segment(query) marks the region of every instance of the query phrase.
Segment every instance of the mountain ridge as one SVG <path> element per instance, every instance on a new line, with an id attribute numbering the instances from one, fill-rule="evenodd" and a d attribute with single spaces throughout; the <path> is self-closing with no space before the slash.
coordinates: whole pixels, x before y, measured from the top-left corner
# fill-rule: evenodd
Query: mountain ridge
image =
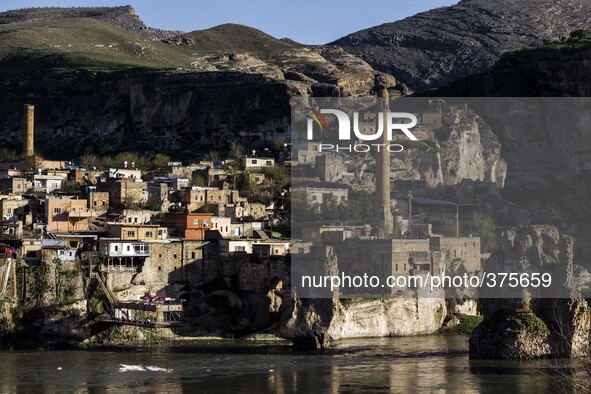
<path id="1" fill-rule="evenodd" d="M 567 35 L 573 30 L 591 28 L 591 2 L 578 0 L 565 1 L 535 0 L 495 0 L 464 0 L 454 5 L 433 9 L 395 22 L 387 23 L 352 33 L 331 43 L 342 47 L 350 53 L 361 58 L 378 70 L 395 76 L 415 90 L 438 87 L 466 75 L 478 73 L 493 65 L 504 53 L 525 48 L 529 45 Z"/>

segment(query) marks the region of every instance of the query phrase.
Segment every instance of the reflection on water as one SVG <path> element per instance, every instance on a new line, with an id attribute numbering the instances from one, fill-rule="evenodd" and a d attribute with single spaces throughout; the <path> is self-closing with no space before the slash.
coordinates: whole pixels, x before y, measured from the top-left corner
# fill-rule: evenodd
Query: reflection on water
<path id="1" fill-rule="evenodd" d="M 353 393 L 398 392 L 509 393 L 554 392 L 552 378 L 543 372 L 552 368 L 552 361 L 532 361 L 528 362 L 469 360 L 467 350 L 467 338 L 462 336 L 426 336 L 420 337 L 369 339 L 344 341 L 334 349 L 317 353 L 295 352 L 285 345 L 226 342 L 199 343 L 172 347 L 157 352 L 137 351 L 29 351 L 0 353 L 0 392 L 38 392 L 42 393 L 65 392 L 142 392 L 148 391 L 181 393 L 185 392 L 282 393 L 307 392 Z"/>

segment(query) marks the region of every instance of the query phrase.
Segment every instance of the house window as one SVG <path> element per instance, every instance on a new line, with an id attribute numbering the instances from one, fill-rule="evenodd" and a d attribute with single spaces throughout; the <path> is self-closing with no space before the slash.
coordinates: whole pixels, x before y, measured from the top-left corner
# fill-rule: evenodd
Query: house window
<path id="1" fill-rule="evenodd" d="M 119 247 L 117 246 L 114 247 L 115 252 L 118 252 L 119 251 Z"/>
<path id="2" fill-rule="evenodd" d="M 134 237 L 135 235 L 135 231 L 127 231 L 127 236 L 130 237 Z"/>
<path id="3" fill-rule="evenodd" d="M 199 219 L 194 219 L 193 222 L 194 225 L 199 225 Z"/>
<path id="4" fill-rule="evenodd" d="M 208 219 L 204 219 L 203 222 L 204 227 L 207 227 L 209 225 L 209 221 Z"/>
<path id="5" fill-rule="evenodd" d="M 194 252 L 191 253 L 191 258 L 194 259 L 196 258 L 196 253 Z"/>
<path id="6" fill-rule="evenodd" d="M 130 245 L 127 245 L 126 250 L 128 251 L 132 250 L 131 249 Z"/>
<path id="7" fill-rule="evenodd" d="M 267 160 L 266 163 L 267 166 L 271 166 L 272 164 L 273 163 L 269 160 Z"/>
<path id="8" fill-rule="evenodd" d="M 162 269 L 162 267 L 160 266 L 158 266 L 158 271 L 161 271 Z"/>
<path id="9" fill-rule="evenodd" d="M 235 251 L 242 252 L 246 251 L 245 250 L 245 246 L 236 246 L 235 249 Z"/>
<path id="10" fill-rule="evenodd" d="M 153 236 L 153 232 L 151 231 L 146 231 L 145 236 L 147 238 L 152 238 Z"/>
<path id="11" fill-rule="evenodd" d="M 254 165 L 257 164 L 257 160 L 252 160 L 251 163 L 252 164 Z"/>
<path id="12" fill-rule="evenodd" d="M 54 214 L 60 214 L 61 212 L 61 208 L 54 208 L 53 211 Z"/>

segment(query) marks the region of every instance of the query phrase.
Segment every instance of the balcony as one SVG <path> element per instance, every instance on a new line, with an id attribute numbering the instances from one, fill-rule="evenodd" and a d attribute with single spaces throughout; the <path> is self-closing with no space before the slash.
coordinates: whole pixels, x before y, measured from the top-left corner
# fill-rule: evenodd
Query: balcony
<path id="1" fill-rule="evenodd" d="M 69 218 L 87 218 L 99 216 L 99 215 L 96 211 L 92 210 L 80 211 L 76 211 L 68 210 L 67 213 Z"/>
<path id="2" fill-rule="evenodd" d="M 117 242 L 109 242 L 101 243 L 99 250 L 100 256 L 113 257 L 150 257 L 150 244 L 146 243 L 136 242 L 131 242 L 119 241 Z"/>

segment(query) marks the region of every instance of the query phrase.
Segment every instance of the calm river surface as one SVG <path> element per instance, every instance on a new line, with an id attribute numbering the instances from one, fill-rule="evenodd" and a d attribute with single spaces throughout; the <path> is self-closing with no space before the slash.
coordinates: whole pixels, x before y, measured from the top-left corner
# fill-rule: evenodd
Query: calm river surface
<path id="1" fill-rule="evenodd" d="M 553 361 L 526 362 L 469 360 L 467 350 L 467 338 L 463 336 L 424 336 L 418 337 L 349 340 L 339 343 L 337 348 L 318 353 L 296 352 L 284 345 L 241 342 L 201 341 L 189 344 L 180 344 L 157 351 L 22 351 L 0 352 L 0 392 L 44 393 L 63 392 L 148 392 L 173 393 L 196 392 L 245 393 L 324 393 L 439 392 L 462 393 L 478 392 L 489 393 L 534 393 L 557 392 L 548 371 L 553 371 Z"/>

